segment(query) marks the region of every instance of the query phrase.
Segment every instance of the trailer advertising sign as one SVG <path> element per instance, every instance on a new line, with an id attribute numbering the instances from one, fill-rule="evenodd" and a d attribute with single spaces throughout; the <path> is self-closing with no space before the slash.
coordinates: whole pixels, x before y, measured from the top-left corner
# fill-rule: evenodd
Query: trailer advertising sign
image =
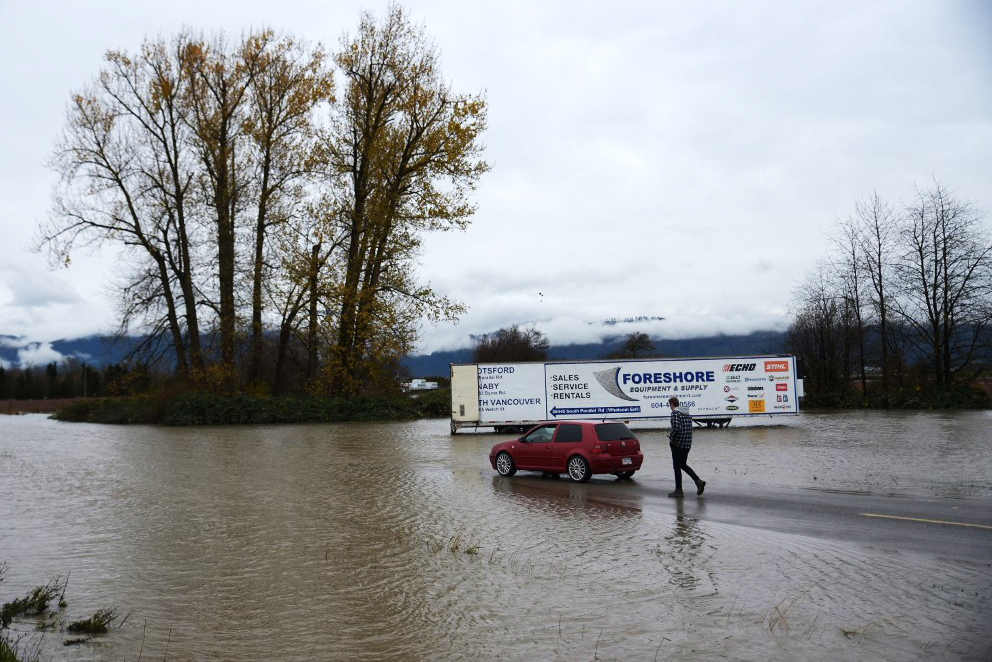
<path id="1" fill-rule="evenodd" d="M 517 363 L 513 364 L 478 364 L 478 389 L 480 421 L 491 422 L 538 420 L 546 420 L 546 396 L 542 386 L 544 382 L 544 364 L 536 363 Z"/>
<path id="2" fill-rule="evenodd" d="M 484 422 L 515 420 L 595 419 L 616 418 L 628 420 L 669 417 L 669 397 L 678 397 L 682 408 L 695 417 L 708 418 L 798 413 L 794 358 L 770 356 L 727 359 L 690 359 L 566 362 L 534 364 L 479 365 L 479 391 L 480 419 Z"/>

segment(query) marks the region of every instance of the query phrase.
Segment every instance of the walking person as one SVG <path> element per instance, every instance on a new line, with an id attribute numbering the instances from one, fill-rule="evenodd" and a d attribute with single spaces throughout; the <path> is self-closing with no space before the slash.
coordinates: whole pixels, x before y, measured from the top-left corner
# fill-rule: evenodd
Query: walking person
<path id="1" fill-rule="evenodd" d="M 669 436 L 675 476 L 675 491 L 668 493 L 669 497 L 680 498 L 684 496 L 682 488 L 682 474 L 683 470 L 695 482 L 697 489 L 697 495 L 702 495 L 705 489 L 706 481 L 701 480 L 697 475 L 687 464 L 687 459 L 692 443 L 692 419 L 690 415 L 679 409 L 679 401 L 677 397 L 672 397 L 668 400 L 671 411 L 671 431 Z"/>

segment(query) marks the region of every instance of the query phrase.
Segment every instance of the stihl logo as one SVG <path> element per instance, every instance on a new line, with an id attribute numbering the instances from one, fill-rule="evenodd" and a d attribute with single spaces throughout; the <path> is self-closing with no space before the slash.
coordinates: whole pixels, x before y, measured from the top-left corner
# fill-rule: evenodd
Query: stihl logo
<path id="1" fill-rule="evenodd" d="M 722 367 L 724 372 L 739 372 L 754 371 L 756 367 L 756 363 L 750 363 L 746 364 L 726 364 Z"/>
<path id="2" fill-rule="evenodd" d="M 764 366 L 765 372 L 784 372 L 789 370 L 788 362 L 782 361 L 765 361 Z"/>

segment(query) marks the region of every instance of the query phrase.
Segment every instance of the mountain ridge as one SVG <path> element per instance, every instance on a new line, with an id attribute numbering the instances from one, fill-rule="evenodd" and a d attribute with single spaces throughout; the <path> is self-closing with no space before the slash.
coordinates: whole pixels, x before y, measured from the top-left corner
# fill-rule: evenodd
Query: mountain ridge
<path id="1" fill-rule="evenodd" d="M 30 341 L 22 337 L 0 335 L 0 361 L 9 366 L 44 365 L 50 362 L 72 358 L 96 367 L 120 362 L 140 339 L 134 337 L 118 338 L 96 335 L 73 339 L 61 339 L 46 343 Z M 658 357 L 673 358 L 735 356 L 787 353 L 786 332 L 769 330 L 735 335 L 724 334 L 681 339 L 652 338 Z M 426 354 L 406 356 L 401 363 L 413 377 L 448 376 L 450 363 L 468 363 L 472 361 L 473 347 L 466 347 L 461 349 L 436 351 Z M 597 343 L 551 345 L 547 359 L 556 361 L 602 359 L 619 348 L 625 338 L 612 336 Z M 36 356 L 38 360 L 23 362 L 23 356 Z"/>
<path id="2" fill-rule="evenodd" d="M 720 335 L 681 339 L 651 338 L 656 348 L 656 356 L 664 358 L 677 358 L 738 356 L 787 353 L 787 343 L 786 332 L 769 330 L 737 335 Z M 423 355 L 409 356 L 402 361 L 413 377 L 435 377 L 448 375 L 450 363 L 472 363 L 472 348 L 462 348 L 456 350 L 438 351 Z M 548 352 L 548 360 L 557 361 L 603 359 L 607 354 L 618 350 L 624 338 L 610 338 L 598 343 L 552 345 Z"/>

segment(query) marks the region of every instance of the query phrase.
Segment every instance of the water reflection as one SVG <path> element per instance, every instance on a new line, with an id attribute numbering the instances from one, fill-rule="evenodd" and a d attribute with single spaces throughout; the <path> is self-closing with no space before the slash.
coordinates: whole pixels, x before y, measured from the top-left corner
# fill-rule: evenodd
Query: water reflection
<path id="1" fill-rule="evenodd" d="M 706 541 L 705 536 L 700 529 L 697 517 L 705 511 L 705 501 L 699 501 L 692 510 L 693 516 L 686 514 L 686 507 L 683 499 L 676 499 L 672 530 L 664 539 L 665 544 L 659 548 L 658 554 L 669 574 L 669 581 L 673 586 L 690 591 L 699 587 L 701 577 L 706 571 L 701 565 L 701 552 Z"/>
<path id="2" fill-rule="evenodd" d="M 500 494 L 513 495 L 515 501 L 535 513 L 568 516 L 578 515 L 587 520 L 610 519 L 629 516 L 640 511 L 641 504 L 633 484 L 627 481 L 576 483 L 566 479 L 558 479 L 524 475 L 506 478 L 497 475 L 491 478 L 492 489 Z M 576 507 L 584 508 L 577 512 Z"/>

